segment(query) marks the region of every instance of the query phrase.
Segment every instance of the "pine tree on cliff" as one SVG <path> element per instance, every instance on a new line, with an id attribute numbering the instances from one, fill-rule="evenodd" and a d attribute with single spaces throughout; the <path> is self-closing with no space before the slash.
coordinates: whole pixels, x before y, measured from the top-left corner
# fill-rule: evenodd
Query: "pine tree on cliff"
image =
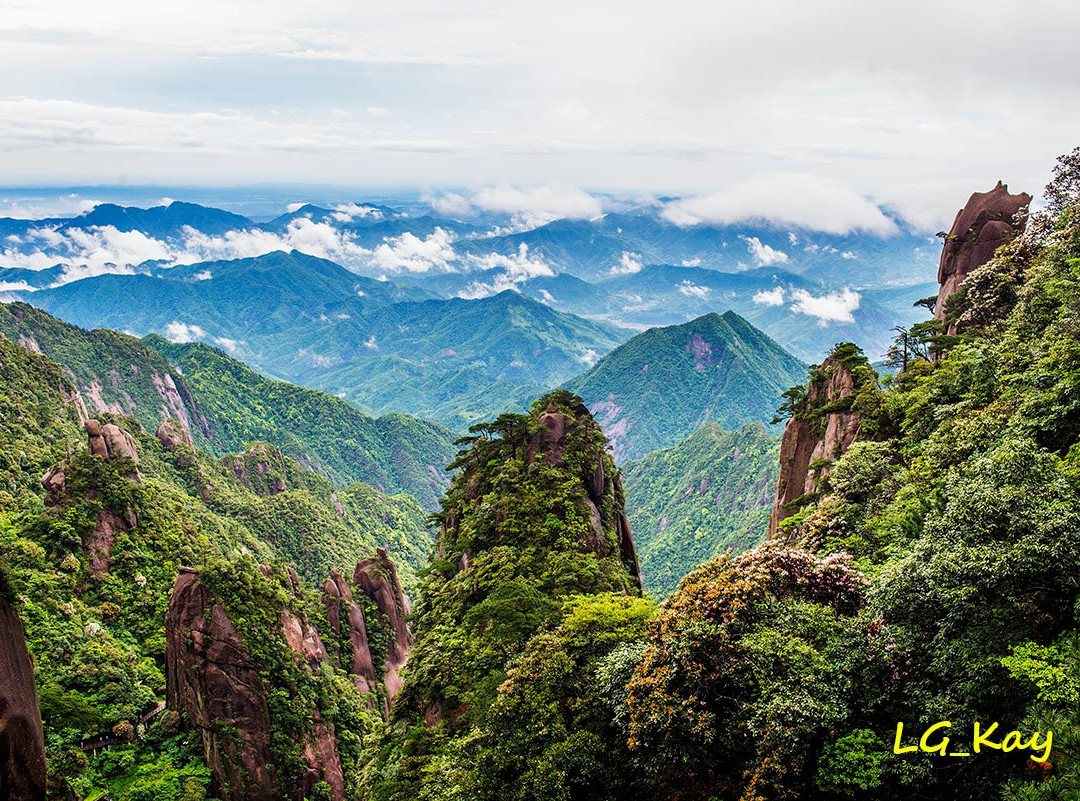
<path id="1" fill-rule="evenodd" d="M 478 713 L 490 703 L 505 674 L 506 662 L 543 626 L 558 620 L 563 600 L 572 596 L 607 592 L 640 595 L 640 574 L 624 508 L 622 484 L 602 432 L 579 397 L 562 389 L 536 400 L 528 414 L 503 414 L 491 423 L 473 426 L 459 443 L 466 446 L 450 468 L 459 470 L 433 519 L 441 526 L 437 552 L 421 591 L 423 597 L 415 616 L 416 644 L 410 656 L 401 704 L 424 713 L 428 722 Z"/>

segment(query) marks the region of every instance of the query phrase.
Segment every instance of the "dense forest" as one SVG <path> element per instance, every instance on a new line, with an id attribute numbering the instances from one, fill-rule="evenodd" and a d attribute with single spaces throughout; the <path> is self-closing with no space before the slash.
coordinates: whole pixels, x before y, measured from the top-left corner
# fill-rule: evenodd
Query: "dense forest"
<path id="1" fill-rule="evenodd" d="M 602 429 L 580 397 L 565 389 L 550 391 L 525 411 L 474 425 L 458 444 L 451 483 L 426 521 L 416 501 L 356 483 L 342 489 L 267 443 L 245 443 L 216 458 L 183 438 L 170 421 L 150 432 L 133 416 L 105 413 L 83 420 L 71 378 L 52 360 L 0 336 L 0 597 L 20 618 L 33 664 L 41 717 L 49 798 L 65 799 L 270 801 L 490 799 L 527 801 L 837 799 L 1070 799 L 1080 795 L 1080 148 L 1059 160 L 1042 206 L 1025 219 L 979 221 L 1008 233 L 990 259 L 974 267 L 955 293 L 926 303 L 935 317 L 900 333 L 893 374 L 881 376 L 855 344 L 843 343 L 776 402 L 786 430 L 778 451 L 762 425 L 726 433 L 715 425 L 620 472 Z M 720 440 L 740 452 L 718 489 L 680 465 L 707 467 Z M 701 498 L 723 491 L 739 501 L 740 520 L 717 520 Z M 777 500 L 760 498 L 761 459 L 779 461 Z M 652 506 L 630 509 L 632 494 L 648 483 L 665 487 Z M 756 548 L 718 553 L 717 543 L 746 548 L 764 527 L 772 504 L 772 535 Z M 945 251 L 981 243 L 971 227 L 946 236 Z M 194 371 L 206 354 L 157 346 Z M 33 776 L 11 789 L 12 797 L 41 798 Z M 671 594 L 658 604 L 642 572 Z"/>

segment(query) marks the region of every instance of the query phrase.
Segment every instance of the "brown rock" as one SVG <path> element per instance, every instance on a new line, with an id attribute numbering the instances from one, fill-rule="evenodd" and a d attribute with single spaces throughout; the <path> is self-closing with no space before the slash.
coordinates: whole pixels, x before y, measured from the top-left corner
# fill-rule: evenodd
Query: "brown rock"
<path id="1" fill-rule="evenodd" d="M 269 708 L 255 660 L 219 601 L 199 581 L 197 573 L 182 567 L 172 592 L 165 621 L 166 633 L 167 693 L 169 707 L 185 714 L 187 725 L 199 733 L 216 794 L 227 801 L 279 801 L 284 798 L 303 798 L 314 785 L 323 780 L 330 786 L 335 801 L 344 800 L 344 778 L 332 725 L 322 721 L 320 711 L 312 709 L 313 730 L 299 745 L 308 768 L 299 787 L 279 789 L 271 768 Z M 317 631 L 301 616 L 286 608 L 281 611 L 279 621 L 283 636 L 302 662 L 316 669 L 327 654 Z"/>
<path id="2" fill-rule="evenodd" d="M 985 193 L 973 193 L 964 207 L 958 213 L 944 243 L 938 269 L 939 294 L 935 309 L 935 318 L 940 321 L 945 320 L 947 298 L 956 292 L 970 273 L 990 260 L 998 248 L 1010 241 L 1024 229 L 1032 196 L 1025 193 L 1010 195 L 1007 187 L 999 181 L 995 188 Z M 950 333 L 955 333 L 955 326 L 950 326 Z"/>
<path id="3" fill-rule="evenodd" d="M 539 416 L 540 430 L 529 445 L 527 452 L 527 462 L 532 463 L 537 456 L 542 454 L 547 462 L 551 464 L 557 464 L 562 460 L 565 450 L 566 419 L 564 415 L 556 410 L 554 404 L 549 404 L 544 413 Z"/>
<path id="4" fill-rule="evenodd" d="M 358 690 L 363 693 L 370 693 L 376 687 L 376 677 L 368 637 L 366 623 L 362 610 L 354 601 L 351 590 L 344 578 L 337 570 L 333 570 L 330 577 L 324 584 L 324 602 L 326 606 L 328 619 L 335 633 L 340 635 L 344 627 L 348 632 L 352 652 L 350 671 L 353 675 Z"/>
<path id="5" fill-rule="evenodd" d="M 156 436 L 164 449 L 168 451 L 177 451 L 181 446 L 194 447 L 189 431 L 178 421 L 171 418 L 161 423 L 156 432 Z"/>
<path id="6" fill-rule="evenodd" d="M 165 622 L 167 642 L 167 694 L 169 707 L 185 714 L 188 725 L 200 734 L 207 764 L 212 773 L 216 793 L 227 801 L 280 801 L 282 796 L 269 769 L 269 712 L 254 660 L 224 610 L 200 583 L 194 571 L 181 569 L 171 595 Z"/>
<path id="7" fill-rule="evenodd" d="M 811 423 L 793 417 L 788 423 L 783 434 L 780 453 L 780 470 L 775 498 L 769 524 L 769 534 L 774 537 L 779 529 L 779 522 L 797 512 L 792 502 L 803 496 L 816 491 L 819 481 L 828 473 L 829 464 L 844 454 L 858 435 L 863 419 L 858 413 L 839 411 L 825 415 L 824 426 L 817 419 Z M 848 366 L 829 355 L 818 368 L 819 379 L 810 384 L 806 403 L 812 408 L 834 403 L 853 394 L 855 390 L 854 378 Z"/>
<path id="8" fill-rule="evenodd" d="M 88 436 L 88 444 L 90 452 L 108 461 L 119 458 L 128 458 L 136 468 L 135 472 L 126 474 L 127 478 L 138 481 L 140 478 L 137 470 L 138 458 L 135 441 L 131 435 L 114 424 L 108 424 L 102 425 L 97 419 L 89 419 L 84 422 L 84 427 Z"/>
<path id="9" fill-rule="evenodd" d="M 6 599 L 0 596 L 0 798 L 10 801 L 44 801 L 46 794 L 46 766 L 42 725 L 38 698 L 35 685 L 33 664 L 27 648 L 22 623 Z"/>
<path id="10" fill-rule="evenodd" d="M 403 686 L 400 672 L 406 661 L 408 652 L 412 645 L 412 637 L 405 618 L 411 612 L 408 600 L 404 593 L 394 564 L 389 558 L 384 548 L 378 548 L 375 556 L 358 562 L 354 574 L 354 585 L 372 600 L 381 615 L 385 617 L 389 628 L 384 671 L 384 683 L 387 699 L 387 711 Z"/>
<path id="11" fill-rule="evenodd" d="M 90 559 L 89 568 L 94 575 L 100 575 L 108 572 L 111 560 L 111 550 L 114 544 L 118 533 L 128 531 L 136 524 L 134 513 L 129 510 L 125 518 L 108 510 L 104 509 L 99 512 L 96 522 L 95 528 L 87 540 L 86 547 Z"/>

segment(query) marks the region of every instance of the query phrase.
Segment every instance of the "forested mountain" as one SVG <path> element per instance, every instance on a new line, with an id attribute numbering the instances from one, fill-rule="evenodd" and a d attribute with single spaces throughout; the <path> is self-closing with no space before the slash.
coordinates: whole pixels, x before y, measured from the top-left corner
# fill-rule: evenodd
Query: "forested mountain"
<path id="1" fill-rule="evenodd" d="M 173 344 L 159 337 L 144 341 L 110 330 L 87 331 L 63 322 L 23 303 L 0 304 L 0 334 L 61 363 L 77 387 L 89 413 L 108 412 L 134 416 L 150 431 L 167 418 L 176 418 L 196 445 L 219 456 L 234 452 L 254 441 L 267 441 L 339 486 L 361 480 L 391 492 L 411 492 L 426 506 L 433 507 L 447 482 L 443 470 L 453 456 L 452 433 L 432 423 L 398 414 L 371 419 L 343 400 L 324 393 L 265 378 L 219 350 L 201 343 Z"/>
<path id="2" fill-rule="evenodd" d="M 21 618 L 37 671 L 51 795 L 74 798 L 108 791 L 126 798 L 204 798 L 213 779 L 215 793 L 245 798 L 249 784 L 223 785 L 214 759 L 176 712 L 198 713 L 190 697 L 174 693 L 174 676 L 186 669 L 183 654 L 167 655 L 169 590 L 189 566 L 198 566 L 202 583 L 230 617 L 222 621 L 210 602 L 198 613 L 207 662 L 195 669 L 205 684 L 198 698 L 220 704 L 203 734 L 234 714 L 228 725 L 239 727 L 266 702 L 275 711 L 265 733 L 271 746 L 264 768 L 280 779 L 298 775 L 305 763 L 303 742 L 325 747 L 327 726 L 359 733 L 376 721 L 350 677 L 355 661 L 336 656 L 347 647 L 374 665 L 364 692 L 381 699 L 385 691 L 371 685 L 385 672 L 381 658 L 394 636 L 380 605 L 386 597 L 360 568 L 354 582 L 357 612 L 348 611 L 353 634 L 343 630 L 344 645 L 330 638 L 331 627 L 323 622 L 324 644 L 312 628 L 328 614 L 300 592 L 301 582 L 316 588 L 334 572 L 387 562 L 375 548 L 389 549 L 399 560 L 408 587 L 432 543 L 419 505 L 407 496 L 388 496 L 359 483 L 338 490 L 264 443 L 218 460 L 189 444 L 178 421 L 168 420 L 148 434 L 134 418 L 104 413 L 84 421 L 71 383 L 57 364 L 0 336 L 0 468 L 0 592 Z M 215 684 L 215 676 L 243 666 L 220 656 L 241 645 L 257 678 Z M 8 784 L 23 754 L 5 753 L 3 789 L 17 799 L 26 786 Z M 291 653 L 309 643 L 322 662 L 296 672 Z M 292 713 L 317 691 L 320 726 Z M 19 749 L 33 742 L 10 736 L 13 718 L 4 717 L 5 744 Z M 333 778 L 329 765 L 308 759 L 306 769 Z M 356 754 L 356 741 L 345 740 L 340 752 Z M 362 641 L 358 638 L 365 608 L 368 625 Z M 2 690 L 7 713 L 9 686 L 6 675 Z M 163 712 L 167 683 L 172 706 Z"/>
<path id="3" fill-rule="evenodd" d="M 680 579 L 697 565 L 729 550 L 738 552 L 757 546 L 765 539 L 776 486 L 779 437 L 760 423 L 749 423 L 731 432 L 710 421 L 679 443 L 624 464 L 623 471 L 628 514 L 637 547 L 645 589 L 662 599 L 674 591 Z"/>
<path id="4" fill-rule="evenodd" d="M 560 312 L 509 290 L 477 300 L 431 299 L 428 292 L 359 276 L 329 261 L 293 251 L 240 260 L 201 263 L 132 275 L 103 275 L 28 294 L 27 301 L 70 322 L 87 327 L 110 327 L 139 334 L 159 333 L 180 341 L 200 340 L 215 344 L 270 374 L 341 395 L 372 413 L 399 412 L 421 416 L 461 430 L 482 417 L 510 408 L 523 408 L 534 395 L 575 375 L 629 336 L 628 331 Z"/>
<path id="5" fill-rule="evenodd" d="M 583 397 L 604 428 L 618 459 L 635 458 L 682 440 L 710 419 L 732 429 L 750 421 L 771 421 L 783 391 L 801 378 L 805 367 L 771 339 L 731 311 L 723 315 L 711 314 L 682 325 L 648 330 L 611 352 L 585 373 L 565 386 Z"/>
<path id="6" fill-rule="evenodd" d="M 0 684 L 3 780 L 40 800 L 40 763 L 47 758 L 50 793 L 63 799 L 273 801 L 588 799 L 594 801 L 845 799 L 960 801 L 1071 799 L 1080 794 L 1080 622 L 1080 155 L 1062 157 L 1041 209 L 1027 217 L 1028 196 L 999 187 L 972 196 L 945 239 L 934 317 L 901 332 L 889 357 L 896 374 L 882 379 L 856 343 L 840 343 L 808 371 L 734 313 L 645 334 L 616 350 L 638 354 L 585 377 L 612 376 L 675 410 L 689 391 L 711 398 L 719 367 L 733 371 L 732 384 L 753 392 L 766 366 L 798 373 L 770 402 L 787 421 L 779 449 L 761 422 L 736 429 L 686 415 L 689 436 L 620 470 L 598 417 L 568 388 L 542 394 L 525 412 L 496 415 L 463 437 L 428 540 L 417 503 L 358 485 L 341 490 L 264 442 L 218 459 L 189 444 L 175 419 L 151 428 L 111 411 L 84 414 L 66 370 L 13 335 L 0 340 L 0 664 L 13 678 Z M 230 364 L 206 346 L 168 346 L 134 339 L 150 372 L 186 361 L 208 381 L 259 382 L 247 373 L 211 379 Z M 702 558 L 658 607 L 643 590 L 638 558 L 667 587 L 690 559 Z M 751 546 L 771 509 L 772 537 L 740 553 L 716 554 L 724 541 Z M 244 411 L 222 397 L 212 405 L 223 418 Z M 735 516 L 712 514 L 721 494 Z"/>

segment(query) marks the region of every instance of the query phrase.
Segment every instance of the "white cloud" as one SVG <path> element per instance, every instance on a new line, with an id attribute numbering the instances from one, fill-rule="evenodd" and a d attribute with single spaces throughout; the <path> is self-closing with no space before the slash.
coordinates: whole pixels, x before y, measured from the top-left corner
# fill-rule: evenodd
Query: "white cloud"
<path id="1" fill-rule="evenodd" d="M 215 337 L 213 342 L 231 354 L 236 354 L 240 351 L 243 344 L 241 341 L 224 337 Z"/>
<path id="2" fill-rule="evenodd" d="M 212 274 L 210 270 L 204 270 L 195 274 L 192 278 L 196 281 L 204 281 L 212 279 Z"/>
<path id="3" fill-rule="evenodd" d="M 785 292 L 783 287 L 778 286 L 770 290 L 761 290 L 753 295 L 753 302 L 758 305 L 775 306 L 782 306 L 784 302 L 784 296 Z"/>
<path id="4" fill-rule="evenodd" d="M 603 211 L 600 201 L 588 193 L 576 188 L 567 186 L 541 186 L 525 189 L 503 184 L 482 189 L 476 192 L 471 199 L 472 204 L 483 210 L 509 214 L 518 224 L 530 227 L 536 227 L 558 219 L 591 219 L 601 216 Z"/>
<path id="5" fill-rule="evenodd" d="M 378 350 L 379 346 L 374 335 L 371 335 L 363 344 L 364 347 L 371 350 Z"/>
<path id="6" fill-rule="evenodd" d="M 794 301 L 790 307 L 792 311 L 817 318 L 822 328 L 832 322 L 847 323 L 854 323 L 853 312 L 859 308 L 861 300 L 861 294 L 845 287 L 841 292 L 831 292 L 821 296 L 814 296 L 806 290 L 798 289 L 791 290 L 791 299 Z"/>
<path id="7" fill-rule="evenodd" d="M 31 228 L 22 239 L 23 248 L 10 248 L 0 251 L 0 262 L 10 266 L 39 270 L 61 264 L 65 267 L 61 283 L 111 272 L 131 272 L 130 266 L 150 260 L 169 260 L 173 254 L 165 244 L 138 231 L 120 231 L 112 226 L 93 226 L 86 229 L 73 228 L 62 231 L 55 227 Z M 25 252 L 30 246 L 36 249 Z"/>
<path id="8" fill-rule="evenodd" d="M 357 219 L 362 219 L 368 217 L 375 219 L 379 219 L 384 215 L 381 209 L 368 205 L 359 205 L 351 201 L 350 203 L 342 204 L 335 206 L 333 216 L 338 222 L 347 223 Z"/>
<path id="9" fill-rule="evenodd" d="M 86 213 L 94 208 L 99 202 L 72 193 L 66 195 L 44 199 L 38 197 L 23 199 L 14 198 L 0 200 L 0 217 L 28 220 L 37 220 L 53 217 L 71 217 Z"/>
<path id="10" fill-rule="evenodd" d="M 612 267 L 609 272 L 613 275 L 623 275 L 636 273 L 641 271 L 643 267 L 640 254 L 623 251 L 620 258 L 620 263 Z"/>
<path id="11" fill-rule="evenodd" d="M 0 281 L 0 292 L 31 292 L 36 289 L 25 282 L 16 282 Z"/>
<path id="12" fill-rule="evenodd" d="M 542 276 L 552 276 L 556 273 L 551 266 L 541 258 L 534 258 L 529 256 L 527 244 L 521 243 L 515 255 L 507 256 L 500 254 L 489 254 L 468 257 L 470 266 L 483 271 L 498 270 L 499 272 L 489 281 L 474 281 L 458 293 L 457 297 L 465 299 L 474 299 L 491 296 L 509 289 L 516 290 L 518 285 L 532 278 Z"/>
<path id="13" fill-rule="evenodd" d="M 367 114 L 373 117 L 384 117 L 390 114 L 390 110 L 384 107 L 374 106 L 369 106 L 365 108 Z"/>
<path id="14" fill-rule="evenodd" d="M 788 254 L 761 242 L 759 238 L 746 236 L 741 238 L 746 242 L 748 250 L 757 265 L 764 266 L 769 266 L 777 264 L 786 264 L 789 260 Z"/>
<path id="15" fill-rule="evenodd" d="M 436 213 L 443 216 L 459 219 L 469 216 L 473 211 L 473 207 L 469 199 L 458 193 L 448 192 L 434 196 L 425 196 L 425 199 Z"/>
<path id="16" fill-rule="evenodd" d="M 300 210 L 302 208 L 307 204 L 304 202 L 294 202 L 287 204 L 286 209 L 288 213 L 293 213 Z"/>
<path id="17" fill-rule="evenodd" d="M 371 256 L 372 265 L 390 272 L 407 272 L 422 273 L 434 270 L 451 271 L 457 255 L 452 245 L 453 236 L 442 228 L 437 228 L 432 233 L 422 239 L 409 232 L 385 239 L 383 243 L 375 248 Z"/>
<path id="18" fill-rule="evenodd" d="M 470 256 L 470 262 L 478 269 L 484 270 L 495 269 L 503 269 L 513 278 L 519 280 L 526 280 L 534 277 L 555 275 L 554 269 L 541 257 L 530 257 L 528 245 L 522 242 L 513 256 L 492 253 L 479 256 Z"/>
<path id="19" fill-rule="evenodd" d="M 593 366 L 601 357 L 600 353 L 593 349 L 587 349 L 577 356 L 578 360 L 588 366 Z"/>
<path id="20" fill-rule="evenodd" d="M 681 265 L 685 267 L 696 267 L 701 265 L 702 259 L 698 257 L 687 259 L 682 261 Z"/>
<path id="21" fill-rule="evenodd" d="M 206 331 L 197 325 L 189 324 L 179 321 L 174 321 L 166 325 L 164 332 L 164 336 L 169 340 L 176 343 L 189 343 L 206 337 Z"/>
<path id="22" fill-rule="evenodd" d="M 691 281 L 687 279 L 682 281 L 679 288 L 681 294 L 703 300 L 707 298 L 711 293 L 711 288 L 695 284 Z"/>
<path id="23" fill-rule="evenodd" d="M 851 250 L 847 250 L 840 253 L 841 258 L 848 260 L 857 260 L 859 257 L 857 253 Z"/>
<path id="24" fill-rule="evenodd" d="M 685 227 L 707 223 L 724 225 L 735 224 L 764 223 L 779 226 L 791 226 L 830 233 L 843 234 L 858 230 L 886 236 L 897 230 L 895 224 L 871 201 L 843 185 L 810 174 L 788 173 L 763 174 L 716 193 L 673 201 L 664 208 L 662 216 L 674 224 Z"/>

